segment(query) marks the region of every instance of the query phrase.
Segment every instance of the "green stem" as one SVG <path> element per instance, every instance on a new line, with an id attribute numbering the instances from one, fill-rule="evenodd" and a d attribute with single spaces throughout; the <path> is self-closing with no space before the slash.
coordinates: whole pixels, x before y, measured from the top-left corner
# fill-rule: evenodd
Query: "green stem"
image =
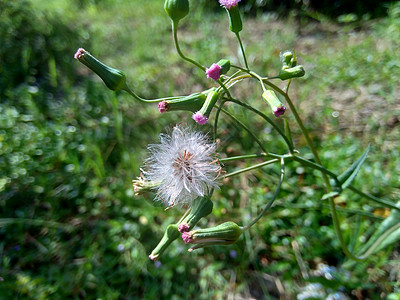
<path id="1" fill-rule="evenodd" d="M 240 46 L 244 61 L 246 69 L 249 70 L 249 69 L 246 56 L 244 48 L 240 37 L 239 32 L 235 33 L 235 34 L 238 40 Z"/>
<path id="2" fill-rule="evenodd" d="M 267 154 L 265 153 L 262 153 L 260 154 L 241 155 L 241 156 L 230 157 L 219 159 L 219 162 L 227 162 L 231 161 L 247 159 L 258 158 L 267 156 Z"/>
<path id="3" fill-rule="evenodd" d="M 221 107 L 221 111 L 225 113 L 227 115 L 239 125 L 249 133 L 252 137 L 258 144 L 262 150 L 266 153 L 268 153 L 268 152 L 264 147 L 262 143 L 254 133 L 242 122 L 233 115 L 226 110 L 222 108 Z"/>
<path id="4" fill-rule="evenodd" d="M 185 96 L 177 96 L 167 97 L 155 99 L 146 99 L 139 96 L 130 89 L 128 88 L 130 87 L 125 86 L 124 90 L 130 94 L 133 97 L 137 100 L 143 102 L 150 103 L 154 103 L 159 102 L 163 100 L 171 100 L 178 99 Z"/>
<path id="5" fill-rule="evenodd" d="M 269 202 L 267 204 L 259 215 L 250 223 L 243 228 L 244 231 L 247 230 L 257 222 L 265 213 L 272 205 L 276 198 L 280 190 L 283 180 L 285 172 L 284 164 L 284 160 L 285 159 L 281 158 L 281 173 L 280 180 L 273 196 Z"/>
<path id="6" fill-rule="evenodd" d="M 177 51 L 181 58 L 195 65 L 201 69 L 203 71 L 207 70 L 206 69 L 206 68 L 196 61 L 187 57 L 181 52 L 180 47 L 178 42 L 177 33 L 177 28 L 178 22 L 176 22 L 172 21 L 172 26 L 174 43 Z"/>
<path id="7" fill-rule="evenodd" d="M 294 151 L 293 146 L 288 139 L 285 134 L 280 127 L 267 116 L 263 113 L 255 108 L 239 100 L 232 98 L 228 100 L 230 101 L 237 104 L 242 106 L 254 112 L 260 116 L 272 126 L 285 141 L 288 147 L 290 152 L 292 152 Z"/>
<path id="8" fill-rule="evenodd" d="M 254 165 L 250 167 L 244 168 L 237 171 L 226 174 L 218 178 L 221 180 L 249 171 L 274 163 L 279 161 L 281 159 L 273 159 L 259 164 Z"/>
<path id="9" fill-rule="evenodd" d="M 322 164 L 317 151 L 313 144 L 308 132 L 303 123 L 298 113 L 296 108 L 287 93 L 285 92 L 275 85 L 266 80 L 263 81 L 272 88 L 283 96 L 288 104 L 306 140 L 308 145 L 310 148 L 312 152 L 316 162 L 320 165 L 322 165 Z M 325 173 L 322 173 L 323 178 L 326 186 L 326 188 L 329 192 L 331 190 L 331 186 L 328 178 Z"/>

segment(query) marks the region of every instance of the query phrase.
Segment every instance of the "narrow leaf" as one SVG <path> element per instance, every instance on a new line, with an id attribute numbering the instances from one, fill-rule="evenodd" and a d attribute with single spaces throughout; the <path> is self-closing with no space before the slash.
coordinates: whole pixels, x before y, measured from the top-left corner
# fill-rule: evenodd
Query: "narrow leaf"
<path id="1" fill-rule="evenodd" d="M 342 189 L 344 189 L 348 187 L 352 182 L 355 178 L 358 173 L 368 154 L 370 150 L 370 145 L 369 145 L 366 150 L 362 155 L 362 156 L 355 161 L 351 166 L 340 175 L 338 177 L 339 182 L 342 184 Z"/>

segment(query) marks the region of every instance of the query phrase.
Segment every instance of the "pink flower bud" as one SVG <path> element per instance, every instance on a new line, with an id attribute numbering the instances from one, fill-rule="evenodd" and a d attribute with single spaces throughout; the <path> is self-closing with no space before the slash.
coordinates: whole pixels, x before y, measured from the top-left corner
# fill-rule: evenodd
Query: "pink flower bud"
<path id="1" fill-rule="evenodd" d="M 168 105 L 167 101 L 164 100 L 158 103 L 158 109 L 160 113 L 163 113 L 167 111 L 168 109 Z"/>
<path id="2" fill-rule="evenodd" d="M 190 227 L 187 223 L 183 223 L 179 225 L 178 224 L 178 228 L 179 232 L 184 233 L 184 232 L 188 232 L 190 228 Z"/>
<path id="3" fill-rule="evenodd" d="M 199 111 L 195 113 L 192 116 L 193 120 L 195 120 L 198 124 L 203 125 L 207 123 L 208 122 L 208 118 L 205 115 L 201 114 Z"/>
<path id="4" fill-rule="evenodd" d="M 214 80 L 218 80 L 220 77 L 221 66 L 217 64 L 213 63 L 210 68 L 207 68 L 206 70 L 207 78 L 212 78 Z"/>
<path id="5" fill-rule="evenodd" d="M 219 0 L 220 5 L 226 8 L 226 9 L 230 9 L 230 8 L 235 6 L 242 0 Z"/>

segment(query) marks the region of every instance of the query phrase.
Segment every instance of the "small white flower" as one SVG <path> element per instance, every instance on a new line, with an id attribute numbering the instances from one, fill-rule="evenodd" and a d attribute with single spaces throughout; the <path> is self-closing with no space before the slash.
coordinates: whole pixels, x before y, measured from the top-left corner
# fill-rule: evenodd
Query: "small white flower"
<path id="1" fill-rule="evenodd" d="M 163 134 L 160 135 L 160 144 L 153 144 L 148 146 L 150 155 L 146 162 L 145 170 L 142 170 L 145 181 L 150 182 L 157 194 L 155 200 L 160 200 L 168 206 L 181 205 L 190 205 L 193 200 L 200 196 L 205 196 L 212 188 L 217 187 L 216 180 L 221 172 L 221 168 L 215 154 L 216 144 L 210 142 L 204 133 L 192 130 L 182 125 L 178 125 L 173 128 L 171 135 Z"/>

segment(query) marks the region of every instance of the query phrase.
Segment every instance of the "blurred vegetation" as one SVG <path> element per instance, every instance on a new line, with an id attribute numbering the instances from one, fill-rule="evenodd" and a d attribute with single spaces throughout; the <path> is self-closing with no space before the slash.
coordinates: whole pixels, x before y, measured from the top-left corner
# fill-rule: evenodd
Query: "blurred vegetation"
<path id="1" fill-rule="evenodd" d="M 215 247 L 188 254 L 183 242 L 175 242 L 159 262 L 154 263 L 147 258 L 168 224 L 176 221 L 182 213 L 179 209 L 167 210 L 152 202 L 152 195 L 135 197 L 130 183 L 138 174 L 148 143 L 156 143 L 158 134 L 178 122 L 191 120 L 186 113 L 159 115 L 155 105 L 146 106 L 135 102 L 127 95 L 111 93 L 98 78 L 72 58 L 78 47 L 83 47 L 109 65 L 125 71 L 133 89 L 145 97 L 153 98 L 199 91 L 211 85 L 203 74 L 178 59 L 171 41 L 169 20 L 163 10 L 163 1 L 59 0 L 14 1 L 0 0 L 0 299 L 218 299 L 237 297 L 262 299 L 279 298 L 279 292 L 292 299 L 316 283 L 322 298 L 334 293 L 351 298 L 369 298 L 400 297 L 400 249 L 395 244 L 381 251 L 365 262 L 354 264 L 346 259 L 335 236 L 327 204 L 318 200 L 323 193 L 320 174 L 295 164 L 289 169 L 279 200 L 268 215 L 233 246 Z M 324 148 L 321 154 L 324 165 L 340 173 L 371 143 L 372 150 L 365 167 L 357 179 L 357 187 L 394 202 L 398 201 L 400 193 L 399 123 L 400 117 L 399 87 L 400 77 L 400 7 L 399 3 L 390 5 L 386 17 L 368 22 L 336 24 L 328 20 L 299 22 L 291 17 L 280 19 L 274 15 L 259 13 L 256 18 L 247 17 L 243 36 L 249 56 L 249 63 L 262 73 L 275 73 L 279 68 L 279 51 L 294 48 L 306 70 L 306 77 L 293 83 L 291 91 L 318 146 Z M 226 34 L 227 21 L 224 10 L 212 12 L 200 2 L 192 1 L 191 15 L 183 21 L 179 31 L 183 50 L 207 66 L 225 56 L 235 63 L 241 63 L 234 38 Z M 270 196 L 277 182 L 278 166 L 272 166 L 227 181 L 215 195 L 213 214 L 198 225 L 207 226 L 231 219 L 245 225 Z M 346 241 L 356 250 L 389 212 L 348 192 L 339 198 Z M 228 119 L 221 119 L 219 151 L 231 155 L 259 152 L 249 136 Z M 249 124 L 273 152 L 282 153 L 285 147 L 264 123 L 236 107 L 228 107 L 243 120 L 257 121 Z M 234 90 L 236 94 L 262 108 L 261 92 L 256 85 L 249 84 L 245 90 Z M 303 153 L 309 152 L 297 129 L 292 127 L 297 147 Z M 323 265 L 334 267 L 327 273 L 316 272 Z M 226 164 L 226 170 L 234 170 L 235 165 Z M 245 161 L 240 168 L 255 163 Z"/>

